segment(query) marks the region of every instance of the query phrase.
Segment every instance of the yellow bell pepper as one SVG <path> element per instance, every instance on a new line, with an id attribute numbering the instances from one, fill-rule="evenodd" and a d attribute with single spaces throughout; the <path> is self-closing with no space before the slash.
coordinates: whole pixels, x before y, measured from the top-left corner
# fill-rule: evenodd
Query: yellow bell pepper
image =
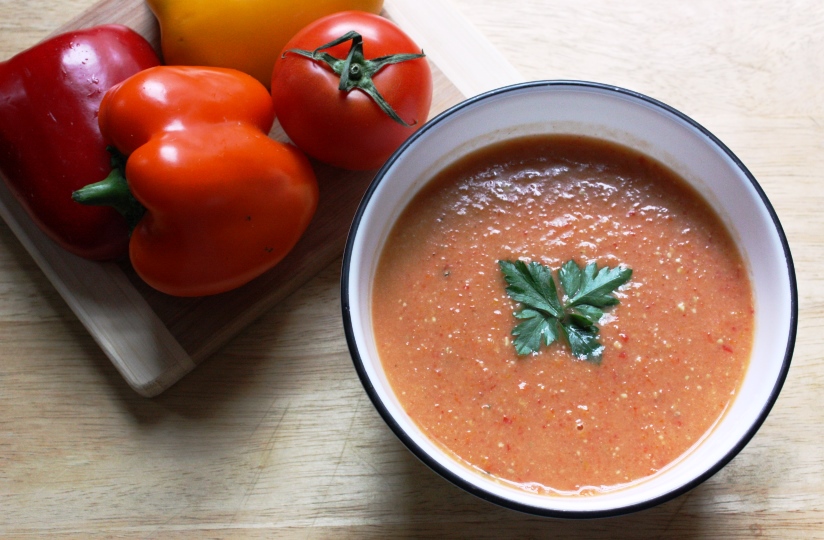
<path id="1" fill-rule="evenodd" d="M 269 88 L 274 64 L 287 41 L 302 28 L 315 20 L 338 11 L 355 10 L 379 13 L 384 0 L 146 0 L 160 25 L 161 45 L 165 63 L 172 65 L 189 65 L 233 68 L 252 75 Z"/>

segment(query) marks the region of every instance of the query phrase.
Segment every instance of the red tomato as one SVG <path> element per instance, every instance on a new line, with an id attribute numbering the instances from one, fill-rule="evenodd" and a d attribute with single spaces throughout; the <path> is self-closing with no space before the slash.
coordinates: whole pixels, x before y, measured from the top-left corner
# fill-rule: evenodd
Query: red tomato
<path id="1" fill-rule="evenodd" d="M 368 73 L 370 59 L 399 54 L 420 54 L 421 50 L 402 30 L 385 18 L 365 12 L 348 11 L 321 18 L 297 33 L 286 45 L 274 68 L 272 80 L 272 95 L 278 120 L 286 133 L 298 147 L 314 158 L 337 167 L 354 170 L 377 169 L 428 117 L 432 96 L 432 73 L 425 58 L 409 58 L 401 62 L 384 65 L 370 77 L 374 87 L 407 126 L 391 117 L 363 89 L 339 90 L 341 78 L 322 58 L 310 58 L 312 52 L 353 31 L 362 36 L 364 64 L 355 68 Z M 341 68 L 350 51 L 353 40 L 346 41 L 320 51 Z M 305 54 L 297 54 L 294 49 L 302 50 Z"/>

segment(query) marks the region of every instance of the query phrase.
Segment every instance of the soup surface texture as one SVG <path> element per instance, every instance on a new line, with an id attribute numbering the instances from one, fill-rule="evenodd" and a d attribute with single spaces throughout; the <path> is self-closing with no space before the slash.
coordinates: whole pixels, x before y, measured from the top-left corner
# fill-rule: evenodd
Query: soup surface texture
<path id="1" fill-rule="evenodd" d="M 479 150 L 438 174 L 411 202 L 393 228 L 381 255 L 372 290 L 373 328 L 381 360 L 394 391 L 412 420 L 430 437 L 462 463 L 500 481 L 531 491 L 550 494 L 588 494 L 612 490 L 652 475 L 694 446 L 722 415 L 741 383 L 752 347 L 753 302 L 747 270 L 728 232 L 708 204 L 667 167 L 630 149 L 594 139 L 569 136 L 542 136 L 510 140 Z M 498 260 L 537 261 L 557 271 L 567 260 L 613 267 L 622 264 L 633 269 L 632 279 L 615 293 L 621 304 L 606 309 L 598 337 L 605 348 L 601 365 L 573 358 L 565 342 L 556 342 L 534 354 L 517 356 L 511 336 L 517 304 L 509 298 Z"/>

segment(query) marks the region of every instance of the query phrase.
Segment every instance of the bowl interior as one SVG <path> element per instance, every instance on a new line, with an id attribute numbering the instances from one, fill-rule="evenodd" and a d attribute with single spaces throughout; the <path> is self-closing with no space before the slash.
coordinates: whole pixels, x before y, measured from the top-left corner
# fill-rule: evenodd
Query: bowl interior
<path id="1" fill-rule="evenodd" d="M 355 362 L 369 395 L 391 427 L 415 454 L 448 479 L 483 497 L 513 508 L 550 515 L 607 515 L 640 508 L 668 499 L 703 481 L 730 460 L 747 443 L 763 421 L 776 398 L 788 368 L 795 332 L 796 291 L 791 259 L 781 227 L 764 194 L 747 170 L 723 144 L 694 122 L 661 103 L 625 90 L 589 83 L 545 82 L 506 87 L 460 104 L 435 119 L 418 131 L 378 174 L 362 204 L 352 230 L 345 257 L 343 295 L 346 331 Z M 648 480 L 624 489 L 587 497 L 538 496 L 494 482 L 461 465 L 425 437 L 401 406 L 384 375 L 371 329 L 371 285 L 379 256 L 391 227 L 414 195 L 434 174 L 467 152 L 507 138 L 541 133 L 560 133 L 592 136 L 627 145 L 661 161 L 680 174 L 702 194 L 721 217 L 739 246 L 751 277 L 756 314 L 753 356 L 738 395 L 714 429 L 685 456 Z"/>

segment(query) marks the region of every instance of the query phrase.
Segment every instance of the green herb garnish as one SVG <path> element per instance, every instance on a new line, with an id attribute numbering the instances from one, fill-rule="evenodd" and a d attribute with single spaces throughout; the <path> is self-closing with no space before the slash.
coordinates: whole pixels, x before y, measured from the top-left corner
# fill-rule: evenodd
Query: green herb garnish
<path id="1" fill-rule="evenodd" d="M 613 268 L 603 267 L 599 270 L 596 263 L 590 263 L 582 270 L 573 259 L 564 264 L 558 272 L 559 283 L 563 289 L 563 302 L 559 296 L 551 269 L 537 262 L 510 261 L 502 260 L 499 264 L 508 285 L 506 291 L 513 300 L 523 304 L 514 316 L 522 321 L 512 331 L 517 354 L 524 355 L 539 351 L 542 342 L 548 346 L 563 335 L 576 358 L 600 364 L 604 349 L 597 337 L 599 330 L 597 324 L 604 315 L 603 308 L 618 304 L 619 300 L 612 293 L 631 278 L 632 269 L 622 266 Z"/>

